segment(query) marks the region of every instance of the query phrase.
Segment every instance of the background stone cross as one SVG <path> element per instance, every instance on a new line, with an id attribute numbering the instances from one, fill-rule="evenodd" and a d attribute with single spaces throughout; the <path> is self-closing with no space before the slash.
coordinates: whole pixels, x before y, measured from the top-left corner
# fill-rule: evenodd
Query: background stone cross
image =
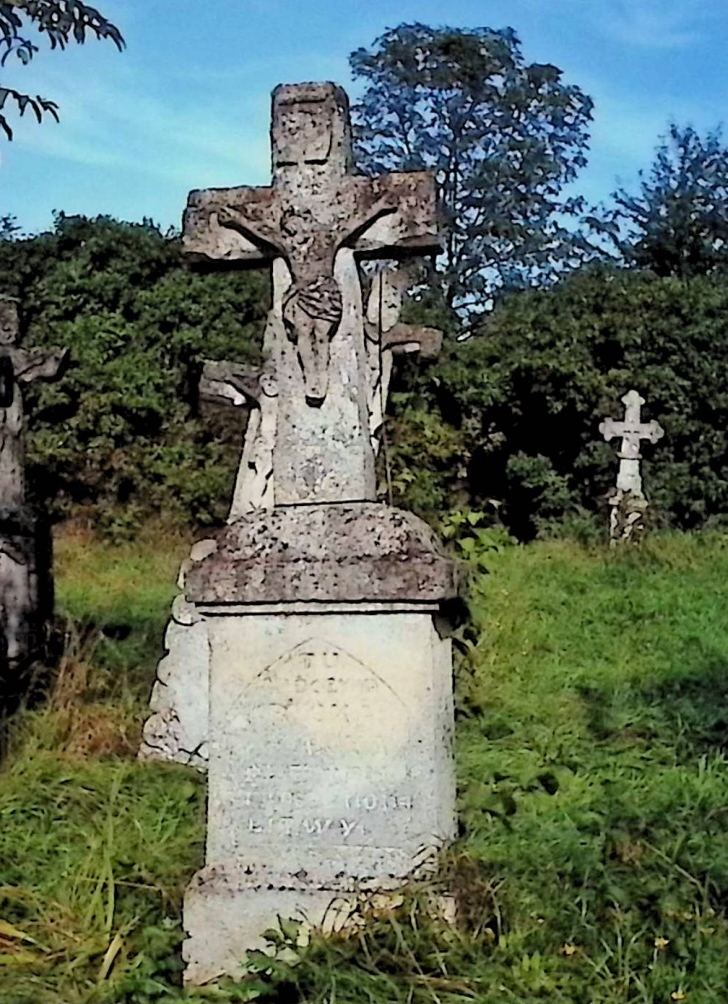
<path id="1" fill-rule="evenodd" d="M 22 349 L 18 346 L 19 332 L 18 311 L 16 301 L 8 298 L 0 298 L 0 510 L 22 508 L 26 500 L 24 449 L 24 419 L 22 387 L 39 379 L 50 380 L 57 378 L 67 357 L 67 350 Z"/>
<path id="2" fill-rule="evenodd" d="M 605 440 L 609 441 L 615 437 L 621 437 L 621 444 L 619 452 L 620 464 L 617 482 L 618 491 L 642 497 L 643 493 L 640 466 L 641 455 L 640 444 L 643 439 L 655 443 L 664 436 L 664 430 L 656 421 L 641 423 L 641 407 L 646 402 L 636 390 L 631 390 L 621 398 L 625 406 L 625 414 L 623 422 L 608 418 L 600 424 L 599 429 Z"/>

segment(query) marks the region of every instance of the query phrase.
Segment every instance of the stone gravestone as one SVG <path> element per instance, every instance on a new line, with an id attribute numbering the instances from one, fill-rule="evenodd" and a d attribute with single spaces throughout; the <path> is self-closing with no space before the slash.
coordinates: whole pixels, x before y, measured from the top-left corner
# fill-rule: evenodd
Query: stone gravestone
<path id="1" fill-rule="evenodd" d="M 210 767 L 206 864 L 188 886 L 184 906 L 186 980 L 196 983 L 239 972 L 241 960 L 279 916 L 306 917 L 311 924 L 322 923 L 333 901 L 350 904 L 364 890 L 392 889 L 432 861 L 434 849 L 454 835 L 454 777 L 451 748 L 453 722 L 450 643 L 442 633 L 445 611 L 458 592 L 457 569 L 441 555 L 430 528 L 412 515 L 376 502 L 372 425 L 381 420 L 372 409 L 372 330 L 364 314 L 357 259 L 431 253 L 439 247 L 433 178 L 425 173 L 397 174 L 374 180 L 353 175 L 348 105 L 345 92 L 330 83 L 278 87 L 273 96 L 273 186 L 245 188 L 191 193 L 183 234 L 188 253 L 217 264 L 273 264 L 273 302 L 265 337 L 266 363 L 258 379 L 226 365 L 207 369 L 206 379 L 234 401 L 243 398 L 260 411 L 247 451 L 228 527 L 213 540 L 200 542 L 185 568 L 178 612 L 180 635 L 197 629 L 199 644 L 180 642 L 163 681 L 174 688 L 197 658 L 197 683 L 209 678 L 208 719 L 198 731 Z M 390 335 L 390 346 L 415 344 L 412 331 Z M 147 756 L 156 737 L 146 730 Z"/>
<path id="2" fill-rule="evenodd" d="M 58 377 L 67 354 L 65 350 L 22 349 L 19 345 L 19 326 L 17 301 L 0 296 L 0 666 L 0 670 L 12 676 L 41 652 L 48 619 L 52 612 L 52 591 L 50 575 L 50 539 L 48 530 L 28 501 L 25 474 L 23 387 L 39 379 L 52 380 Z"/>
<path id="3" fill-rule="evenodd" d="M 641 454 L 641 443 L 643 439 L 655 443 L 664 436 L 664 430 L 656 421 L 641 423 L 641 408 L 646 402 L 637 391 L 631 390 L 621 398 L 625 406 L 624 421 L 615 421 L 609 418 L 600 423 L 599 430 L 607 442 L 616 437 L 621 437 L 621 444 L 618 456 L 620 460 L 616 490 L 610 497 L 610 537 L 612 544 L 630 539 L 644 528 L 644 516 L 649 504 L 644 495 L 640 468 Z"/>

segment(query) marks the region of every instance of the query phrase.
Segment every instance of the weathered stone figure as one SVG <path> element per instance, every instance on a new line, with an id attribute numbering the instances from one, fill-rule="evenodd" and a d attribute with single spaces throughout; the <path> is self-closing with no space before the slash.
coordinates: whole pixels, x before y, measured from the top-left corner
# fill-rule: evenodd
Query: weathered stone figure
<path id="1" fill-rule="evenodd" d="M 278 916 L 304 916 L 320 924 L 333 901 L 350 904 L 364 890 L 391 889 L 432 859 L 433 849 L 454 835 L 454 775 L 450 743 L 453 722 L 450 642 L 441 633 L 446 605 L 458 595 L 458 570 L 440 554 L 430 529 L 413 515 L 376 503 L 374 456 L 389 372 L 386 358 L 399 349 L 434 349 L 437 333 L 397 327 L 398 293 L 375 283 L 376 309 L 365 319 L 357 257 L 391 258 L 438 249 L 434 178 L 422 172 L 373 180 L 353 175 L 347 96 L 333 83 L 278 87 L 273 96 L 273 186 L 192 193 L 185 218 L 184 246 L 196 259 L 219 265 L 273 264 L 273 301 L 265 336 L 265 365 L 257 375 L 225 362 L 206 366 L 202 391 L 210 396 L 249 403 L 255 418 L 246 439 L 229 525 L 213 539 L 196 545 L 185 567 L 154 695 L 142 754 L 209 766 L 207 864 L 188 886 L 184 907 L 186 980 L 197 983 L 239 971 L 239 962 Z"/>
<path id="2" fill-rule="evenodd" d="M 631 390 L 621 398 L 625 406 L 625 416 L 623 421 L 615 421 L 609 418 L 600 423 L 599 431 L 607 441 L 621 436 L 621 446 L 618 454 L 620 461 L 616 490 L 610 497 L 610 537 L 612 543 L 629 539 L 643 528 L 644 515 L 648 507 L 648 502 L 644 495 L 640 468 L 642 439 L 655 443 L 664 436 L 664 430 L 657 422 L 641 423 L 641 408 L 645 401 L 636 390 Z"/>
<path id="3" fill-rule="evenodd" d="M 184 221 L 184 247 L 195 259 L 221 266 L 264 266 L 273 263 L 273 305 L 266 335 L 278 383 L 278 411 L 272 491 L 275 505 L 376 498 L 373 444 L 360 433 L 369 426 L 366 391 L 368 374 L 357 258 L 396 258 L 438 250 L 434 179 L 424 172 L 403 173 L 372 180 L 352 174 L 351 130 L 346 94 L 334 85 L 305 84 L 279 87 L 274 91 L 272 128 L 273 178 L 272 187 L 220 189 L 191 193 Z"/>
<path id="4" fill-rule="evenodd" d="M 364 326 L 369 364 L 368 399 L 372 445 L 376 452 L 379 446 L 379 436 L 384 420 L 393 365 L 394 357 L 417 353 L 424 359 L 436 358 L 439 354 L 442 342 L 442 332 L 434 328 L 415 326 L 399 322 L 404 298 L 411 279 L 408 268 L 381 268 L 375 274 L 367 304 Z"/>
<path id="5" fill-rule="evenodd" d="M 47 608 L 49 587 L 48 544 L 26 497 L 24 442 L 23 386 L 39 379 L 57 379 L 66 356 L 65 350 L 20 349 L 17 301 L 0 296 L 0 667 L 10 670 L 20 666 L 35 654 L 41 639 L 44 621 L 50 612 Z"/>

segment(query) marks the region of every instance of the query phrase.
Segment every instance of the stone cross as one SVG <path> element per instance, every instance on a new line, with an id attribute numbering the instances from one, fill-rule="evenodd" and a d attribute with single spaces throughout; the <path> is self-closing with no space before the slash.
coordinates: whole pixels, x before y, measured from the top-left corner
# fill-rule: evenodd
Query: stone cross
<path id="1" fill-rule="evenodd" d="M 52 380 L 58 376 L 67 356 L 66 350 L 23 349 L 18 346 L 19 330 L 17 302 L 12 299 L 0 296 L 0 677 L 4 665 L 14 670 L 38 653 L 46 619 L 51 615 L 50 562 L 50 545 L 45 528 L 27 504 L 24 455 L 24 419 L 22 387 L 39 379 Z"/>
<path id="2" fill-rule="evenodd" d="M 620 464 L 617 480 L 617 490 L 623 492 L 629 492 L 633 495 L 643 497 L 643 492 L 640 468 L 641 453 L 640 444 L 643 439 L 655 443 L 664 436 L 664 430 L 656 421 L 641 423 L 641 407 L 646 402 L 637 391 L 631 390 L 621 398 L 625 406 L 624 421 L 614 421 L 609 417 L 600 424 L 599 431 L 608 442 L 615 437 L 621 437 L 621 445 L 619 453 Z"/>
<path id="3" fill-rule="evenodd" d="M 618 455 L 620 460 L 616 491 L 611 497 L 610 534 L 613 542 L 632 536 L 636 526 L 642 522 L 647 505 L 643 490 L 640 466 L 641 456 L 641 440 L 655 443 L 664 436 L 664 430 L 656 421 L 641 423 L 641 407 L 646 402 L 636 390 L 631 390 L 621 398 L 625 406 L 624 421 L 618 421 L 608 418 L 600 424 L 599 430 L 607 442 L 616 437 L 622 437 Z"/>
<path id="4" fill-rule="evenodd" d="M 67 350 L 22 349 L 18 346 L 19 332 L 17 303 L 9 298 L 0 298 L 0 509 L 11 509 L 22 508 L 26 500 L 24 452 L 24 418 L 22 388 L 38 379 L 52 380 L 58 377 L 67 356 Z"/>
<path id="5" fill-rule="evenodd" d="M 214 402 L 228 402 L 236 406 L 246 405 L 249 409 L 249 418 L 231 506 L 227 522 L 231 523 L 245 514 L 261 508 L 272 508 L 274 504 L 273 474 L 278 404 L 278 385 L 270 364 L 255 368 L 228 361 L 211 361 L 204 364 L 199 388 L 201 397 Z M 368 379 L 367 394 L 370 436 L 373 449 L 377 453 L 386 409 L 394 357 L 415 353 L 428 360 L 439 355 L 443 334 L 437 329 L 401 323 L 400 317 L 404 296 L 411 279 L 406 268 L 386 267 L 377 271 L 373 278 L 364 321 L 365 344 L 368 363 Z"/>
<path id="6" fill-rule="evenodd" d="M 330 930 L 334 914 L 344 920 L 366 890 L 387 895 L 409 879 L 436 868 L 436 850 L 456 834 L 451 642 L 445 625 L 459 595 L 460 570 L 440 552 L 432 531 L 418 517 L 376 501 L 375 448 L 394 354 L 408 351 L 435 352 L 440 334 L 399 323 L 405 279 L 393 274 L 377 277 L 365 312 L 359 263 L 363 258 L 396 259 L 439 250 L 434 177 L 421 172 L 370 179 L 353 173 L 350 120 L 345 92 L 331 83 L 277 87 L 273 95 L 273 183 L 268 187 L 192 192 L 183 223 L 185 250 L 203 263 L 224 267 L 272 265 L 273 299 L 264 337 L 264 364 L 258 372 L 226 361 L 206 364 L 201 385 L 203 396 L 246 404 L 252 410 L 230 522 L 212 538 L 195 545 L 179 576 L 182 594 L 175 603 L 140 756 L 188 762 L 209 769 L 205 864 L 186 888 L 183 909 L 185 981 L 196 984 L 239 973 L 240 961 L 279 917 L 305 918 L 306 924 Z"/>
<path id="7" fill-rule="evenodd" d="M 434 177 L 425 172 L 396 173 L 373 179 L 354 174 L 348 98 L 335 84 L 280 85 L 273 93 L 272 120 L 273 185 L 266 187 L 243 187 L 191 192 L 184 221 L 184 248 L 195 260 L 219 267 L 273 266 L 273 305 L 265 334 L 278 396 L 272 479 L 275 504 L 319 503 L 375 500 L 374 457 L 367 414 L 368 370 L 357 259 L 396 258 L 439 251 Z"/>

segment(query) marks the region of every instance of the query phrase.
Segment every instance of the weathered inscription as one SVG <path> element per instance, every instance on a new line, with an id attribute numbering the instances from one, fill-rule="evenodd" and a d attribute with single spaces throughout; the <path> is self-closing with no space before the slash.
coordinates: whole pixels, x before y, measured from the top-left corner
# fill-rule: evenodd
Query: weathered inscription
<path id="1" fill-rule="evenodd" d="M 237 698 L 229 703 L 220 731 L 227 737 L 222 752 L 230 766 L 224 799 L 242 843 L 259 848 L 272 844 L 359 845 L 396 843 L 395 835 L 413 814 L 411 766 L 417 762 L 415 745 L 410 738 L 407 707 L 393 688 L 360 660 L 337 645 L 314 637 L 296 646 L 241 685 Z"/>

